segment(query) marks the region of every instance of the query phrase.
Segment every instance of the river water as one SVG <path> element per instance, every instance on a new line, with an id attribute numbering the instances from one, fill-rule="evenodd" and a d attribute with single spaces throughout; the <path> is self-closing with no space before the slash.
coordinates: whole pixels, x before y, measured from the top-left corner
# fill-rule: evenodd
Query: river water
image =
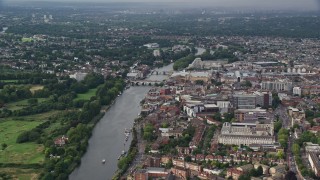
<path id="1" fill-rule="evenodd" d="M 70 174 L 69 179 L 72 180 L 110 180 L 117 169 L 118 158 L 122 151 L 123 150 L 127 151 L 130 145 L 131 140 L 131 136 L 127 142 L 125 142 L 124 128 L 132 128 L 134 120 L 139 114 L 141 109 L 140 105 L 140 101 L 144 98 L 150 87 L 134 86 L 124 91 L 121 96 L 117 97 L 115 102 L 100 121 L 96 125 L 93 131 L 92 136 L 89 141 L 89 145 L 87 151 L 81 159 L 81 165 Z M 149 80 L 163 80 L 169 77 L 162 75 L 153 75 L 147 78 Z M 163 71 L 172 71 L 173 64 L 172 64 L 156 70 Z M 102 159 L 106 160 L 106 164 L 102 164 Z"/>

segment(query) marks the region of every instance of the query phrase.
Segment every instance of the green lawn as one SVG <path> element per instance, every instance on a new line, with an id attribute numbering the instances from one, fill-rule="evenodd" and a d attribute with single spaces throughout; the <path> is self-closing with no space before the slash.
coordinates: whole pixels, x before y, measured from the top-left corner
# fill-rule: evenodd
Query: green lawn
<path id="1" fill-rule="evenodd" d="M 23 100 L 15 102 L 8 103 L 6 104 L 6 108 L 10 110 L 18 110 L 23 108 L 27 106 L 28 106 L 28 100 L 26 99 L 24 100 Z M 46 98 L 38 98 L 38 103 L 40 103 L 48 99 Z"/>
<path id="2" fill-rule="evenodd" d="M 22 38 L 21 41 L 24 42 L 32 42 L 34 40 L 31 38 Z"/>
<path id="3" fill-rule="evenodd" d="M 44 146 L 41 144 L 37 144 L 33 142 L 17 144 L 16 140 L 20 133 L 24 131 L 30 130 L 34 128 L 45 121 L 50 117 L 60 112 L 58 111 L 50 111 L 50 112 L 39 114 L 21 117 L 12 117 L 8 118 L 0 119 L 0 136 L 1 144 L 5 143 L 9 146 L 4 150 L 0 150 L 0 163 L 16 163 L 27 164 L 42 163 L 44 160 L 44 151 L 43 153 Z"/>
<path id="4" fill-rule="evenodd" d="M 26 122 L 24 121 L 38 121 L 42 122 L 47 120 L 50 116 L 51 117 L 60 112 L 61 111 L 53 110 L 55 111 L 51 111 L 44 113 L 31 115 L 20 117 L 12 117 L 4 119 L 5 121 L 7 120 L 22 121 Z M 1 124 L 1 120 L 0 118 L 0 122 Z"/>
<path id="5" fill-rule="evenodd" d="M 77 98 L 74 99 L 77 100 L 90 100 L 90 98 L 96 95 L 97 88 L 93 88 L 95 89 L 88 89 L 90 90 L 86 93 L 82 94 L 77 94 Z"/>
<path id="6" fill-rule="evenodd" d="M 15 83 L 19 81 L 17 80 L 0 80 L 0 82 L 11 83 Z"/>
<path id="7" fill-rule="evenodd" d="M 11 168 L 0 168 L 0 173 L 5 173 L 11 175 L 13 179 L 24 180 L 35 180 L 39 179 L 39 174 L 40 176 L 41 169 L 29 169 Z"/>
<path id="8" fill-rule="evenodd" d="M 32 93 L 33 94 L 36 92 L 34 91 L 41 90 L 45 87 L 44 86 L 38 85 L 32 85 L 30 89 L 30 90 Z"/>
<path id="9" fill-rule="evenodd" d="M 16 141 L 18 135 L 24 131 L 30 130 L 34 128 L 38 125 L 42 123 L 41 121 L 20 121 L 9 120 L 0 122 L 0 135 L 1 143 L 5 143 L 9 146 L 4 150 L 0 150 L 0 163 L 19 163 L 23 164 L 40 163 L 44 162 L 43 145 L 34 143 L 25 143 L 17 144 Z"/>

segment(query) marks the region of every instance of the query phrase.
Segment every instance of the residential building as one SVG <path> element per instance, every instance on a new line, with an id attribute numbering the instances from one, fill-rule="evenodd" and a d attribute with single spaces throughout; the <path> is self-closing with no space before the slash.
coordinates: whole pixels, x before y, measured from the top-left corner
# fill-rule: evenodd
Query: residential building
<path id="1" fill-rule="evenodd" d="M 305 145 L 305 151 L 308 153 L 312 153 L 310 152 L 316 153 L 320 153 L 320 146 L 318 144 L 314 144 L 310 142 L 306 142 Z"/>
<path id="2" fill-rule="evenodd" d="M 256 95 L 256 105 L 262 107 L 267 107 L 272 106 L 272 93 L 270 91 L 264 92 L 257 91 L 252 94 Z"/>
<path id="3" fill-rule="evenodd" d="M 237 121 L 242 122 L 244 121 L 249 122 L 249 121 L 253 122 L 261 120 L 270 119 L 272 119 L 272 114 L 267 112 L 266 109 L 257 108 L 255 109 L 238 109 L 234 111 L 235 117 Z"/>
<path id="4" fill-rule="evenodd" d="M 285 165 L 278 165 L 274 167 L 272 167 L 270 168 L 269 173 L 273 176 L 276 174 L 285 174 L 287 172 L 286 167 Z"/>
<path id="5" fill-rule="evenodd" d="M 294 87 L 293 90 L 293 95 L 296 95 L 301 96 L 302 90 L 300 87 Z"/>
<path id="6" fill-rule="evenodd" d="M 265 90 L 278 91 L 276 92 L 286 91 L 291 92 L 292 90 L 292 82 L 291 82 L 287 80 L 277 80 L 273 81 L 266 81 L 262 82 L 262 84 L 261 89 Z"/>
<path id="7" fill-rule="evenodd" d="M 236 170 L 239 170 L 245 173 L 249 173 L 254 167 L 252 164 L 246 164 L 248 165 L 244 165 L 236 168 L 238 169 Z"/>
<path id="8" fill-rule="evenodd" d="M 139 171 L 138 169 L 135 173 L 134 178 L 136 180 L 148 180 L 149 179 L 147 170 L 145 169 L 141 169 Z"/>
<path id="9" fill-rule="evenodd" d="M 222 66 L 223 65 L 228 63 L 227 61 L 219 60 L 221 61 L 214 60 L 216 61 L 202 61 L 201 58 L 196 58 L 190 65 L 189 63 L 188 69 L 206 69 L 221 68 Z"/>
<path id="10" fill-rule="evenodd" d="M 69 76 L 71 78 L 73 78 L 77 80 L 78 82 L 84 80 L 84 79 L 87 75 L 89 73 L 85 73 L 77 72 L 76 73 Z"/>
<path id="11" fill-rule="evenodd" d="M 176 176 L 183 179 L 187 179 L 190 175 L 190 171 L 188 169 L 180 167 L 173 167 L 172 169 L 171 167 L 171 172 Z"/>
<path id="12" fill-rule="evenodd" d="M 230 168 L 232 169 L 228 169 L 227 172 L 226 178 L 232 177 L 233 180 L 238 180 L 241 175 L 245 173 L 243 172 L 242 171 L 235 168 Z"/>
<path id="13" fill-rule="evenodd" d="M 233 97 L 233 107 L 237 109 L 255 109 L 256 107 L 256 95 L 248 94 L 234 94 Z"/>
<path id="14" fill-rule="evenodd" d="M 312 171 L 314 172 L 317 177 L 320 177 L 320 165 L 319 154 L 312 152 L 308 154 L 308 160 L 311 166 Z"/>
<path id="15" fill-rule="evenodd" d="M 271 123 L 266 123 L 260 124 L 259 122 L 253 123 L 224 123 L 222 128 L 221 130 L 221 134 L 218 139 L 219 143 L 225 144 L 236 145 L 241 145 L 262 144 L 274 144 L 275 142 L 273 121 L 269 122 Z"/>

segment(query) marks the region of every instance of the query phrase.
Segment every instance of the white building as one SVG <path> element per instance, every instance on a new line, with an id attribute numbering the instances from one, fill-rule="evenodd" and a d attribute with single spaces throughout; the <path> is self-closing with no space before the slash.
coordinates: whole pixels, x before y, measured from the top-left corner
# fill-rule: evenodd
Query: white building
<path id="1" fill-rule="evenodd" d="M 217 68 L 221 68 L 225 63 L 226 65 L 228 61 L 222 61 L 224 60 L 216 61 L 218 60 L 214 61 L 202 61 L 201 58 L 196 58 L 190 65 L 189 63 L 188 69 L 206 69 Z"/>
<path id="2" fill-rule="evenodd" d="M 231 107 L 231 103 L 228 101 L 217 101 L 217 106 L 220 108 L 230 108 Z"/>
<path id="3" fill-rule="evenodd" d="M 78 82 L 84 80 L 84 79 L 87 75 L 89 73 L 82 73 L 78 72 L 74 74 L 69 76 L 71 78 L 73 78 L 77 80 Z"/>
<path id="4" fill-rule="evenodd" d="M 311 153 L 308 154 L 308 160 L 311 166 L 312 171 L 314 172 L 317 177 L 320 177 L 320 165 L 319 154 L 311 152 Z"/>
<path id="5" fill-rule="evenodd" d="M 161 56 L 160 50 L 154 50 L 153 53 L 154 56 L 157 57 Z"/>
<path id="6" fill-rule="evenodd" d="M 274 90 L 279 92 L 280 91 L 286 91 L 291 92 L 292 90 L 292 82 L 290 82 L 286 80 L 277 80 L 275 81 L 270 81 L 262 82 L 262 86 L 261 86 L 263 90 Z"/>
<path id="7" fill-rule="evenodd" d="M 150 49 L 155 48 L 159 48 L 159 44 L 157 43 L 150 43 L 142 45 Z"/>
<path id="8" fill-rule="evenodd" d="M 320 146 L 318 144 L 314 144 L 310 142 L 306 142 L 305 145 L 306 143 L 305 150 L 307 153 L 313 152 L 320 153 Z"/>
<path id="9" fill-rule="evenodd" d="M 296 95 L 301 96 L 301 93 L 302 91 L 300 87 L 294 87 L 293 90 L 293 95 Z"/>
<path id="10" fill-rule="evenodd" d="M 186 104 L 183 108 L 183 109 L 187 114 L 190 117 L 196 117 L 196 114 L 203 111 L 205 108 L 206 107 L 202 104 Z"/>
<path id="11" fill-rule="evenodd" d="M 218 139 L 218 142 L 223 144 L 236 145 L 241 145 L 262 144 L 274 144 L 275 142 L 273 121 L 269 122 L 271 123 L 266 123 L 260 124 L 259 122 L 255 123 L 231 123 L 233 124 L 227 123 L 227 122 L 223 124 L 223 126 L 221 130 L 221 134 Z"/>

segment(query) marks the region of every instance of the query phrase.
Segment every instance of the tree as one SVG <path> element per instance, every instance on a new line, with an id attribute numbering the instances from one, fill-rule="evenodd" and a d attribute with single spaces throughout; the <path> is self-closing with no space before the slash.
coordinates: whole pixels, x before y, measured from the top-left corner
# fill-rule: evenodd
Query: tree
<path id="1" fill-rule="evenodd" d="M 274 125 L 274 130 L 277 134 L 282 127 L 282 123 L 281 120 L 278 120 Z"/>
<path id="2" fill-rule="evenodd" d="M 250 180 L 251 178 L 249 174 L 243 174 L 239 176 L 238 180 Z"/>
<path id="3" fill-rule="evenodd" d="M 197 80 L 195 81 L 196 85 L 204 85 L 204 81 L 202 80 Z"/>
<path id="4" fill-rule="evenodd" d="M 5 150 L 6 149 L 8 145 L 5 143 L 3 143 L 1 144 L 2 150 Z"/>
<path id="5" fill-rule="evenodd" d="M 271 96 L 273 96 L 272 105 L 272 106 L 274 109 L 278 107 L 281 102 L 281 100 L 279 98 L 277 93 L 275 93 Z"/>
<path id="6" fill-rule="evenodd" d="M 28 99 L 27 103 L 28 101 L 28 105 L 29 104 L 33 106 L 34 105 L 38 104 L 38 99 L 34 98 L 30 98 L 32 99 Z"/>
<path id="7" fill-rule="evenodd" d="M 295 143 L 292 145 L 292 151 L 296 157 L 297 156 L 300 154 L 300 148 L 299 144 Z"/>
<path id="8" fill-rule="evenodd" d="M 241 82 L 241 86 L 248 87 L 252 87 L 252 83 L 249 81 L 248 80 L 244 81 L 242 84 Z"/>
<path id="9" fill-rule="evenodd" d="M 279 159 L 284 159 L 285 155 L 283 151 L 278 151 L 277 156 Z"/>
<path id="10" fill-rule="evenodd" d="M 166 169 L 169 169 L 173 167 L 173 163 L 171 159 L 170 159 L 166 165 L 165 164 Z"/>
<path id="11" fill-rule="evenodd" d="M 263 170 L 262 166 L 259 166 L 257 169 L 257 174 L 258 176 L 262 176 L 263 174 Z"/>
<path id="12" fill-rule="evenodd" d="M 151 150 L 151 146 L 148 144 L 145 148 L 145 153 L 148 154 Z"/>
<path id="13" fill-rule="evenodd" d="M 299 124 L 295 123 L 293 126 L 293 129 L 298 129 L 299 128 Z"/>
<path id="14" fill-rule="evenodd" d="M 192 161 L 191 156 L 186 156 L 184 160 L 187 162 L 191 162 Z"/>
<path id="15" fill-rule="evenodd" d="M 19 143 L 23 143 L 29 141 L 29 133 L 30 132 L 26 131 L 22 133 L 17 137 L 17 138 L 16 142 Z"/>
<path id="16" fill-rule="evenodd" d="M 285 180 L 297 180 L 296 174 L 294 172 L 290 171 L 289 170 L 285 176 Z"/>
<path id="17" fill-rule="evenodd" d="M 146 140 L 151 141 L 154 137 L 154 128 L 151 124 L 147 124 L 144 129 L 143 132 L 143 138 Z"/>
<path id="18" fill-rule="evenodd" d="M 259 176 L 256 169 L 255 170 L 254 168 L 250 170 L 250 175 L 254 177 L 258 177 Z"/>
<path id="19" fill-rule="evenodd" d="M 99 85 L 103 83 L 104 83 L 104 79 L 103 75 L 95 73 L 91 73 L 89 74 L 84 78 L 83 83 L 89 88 L 95 88 Z"/>
<path id="20" fill-rule="evenodd" d="M 215 112 L 214 118 L 215 120 L 220 121 L 222 120 L 221 115 L 218 111 L 216 114 Z"/>
<path id="21" fill-rule="evenodd" d="M 40 138 L 40 134 L 36 131 L 30 131 L 29 134 L 28 140 L 30 141 L 34 141 L 39 139 Z"/>

